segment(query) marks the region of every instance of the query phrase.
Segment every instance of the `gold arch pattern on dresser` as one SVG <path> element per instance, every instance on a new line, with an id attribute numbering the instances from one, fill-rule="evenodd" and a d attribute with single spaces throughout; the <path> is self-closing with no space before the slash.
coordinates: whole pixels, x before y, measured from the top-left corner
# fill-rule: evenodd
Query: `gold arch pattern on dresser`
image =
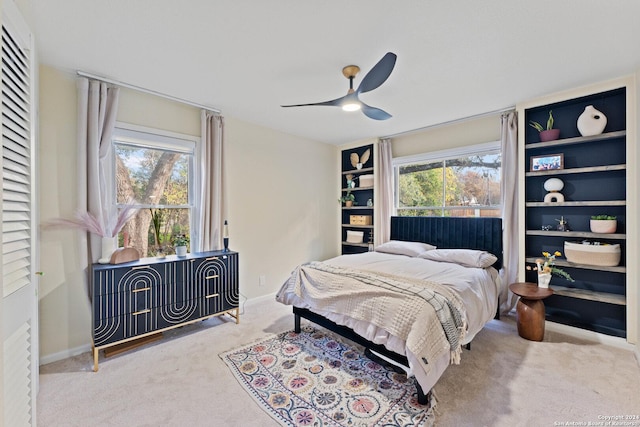
<path id="1" fill-rule="evenodd" d="M 97 370 L 98 350 L 217 315 L 228 314 L 239 320 L 238 253 L 216 251 L 198 254 L 189 254 L 185 257 L 170 256 L 163 260 L 149 258 L 118 265 L 104 265 L 96 264 L 92 266 L 92 287 L 94 370 Z"/>
<path id="2" fill-rule="evenodd" d="M 197 309 L 196 290 L 198 285 L 194 279 L 193 270 L 193 264 L 195 260 L 192 259 L 187 261 L 181 261 L 163 264 L 165 271 L 164 275 L 165 281 L 164 291 L 156 294 L 158 299 L 158 316 L 160 316 L 159 322 L 164 325 L 178 324 L 190 317 L 195 313 Z"/>
<path id="3" fill-rule="evenodd" d="M 202 304 L 200 306 L 202 316 L 217 312 L 228 310 L 233 307 L 237 307 L 239 302 L 239 287 L 229 286 L 229 283 L 237 282 L 238 275 L 237 268 L 237 263 L 231 262 L 225 257 L 212 257 L 202 260 L 195 268 L 195 282 L 199 284 L 199 291 Z"/>
<path id="4" fill-rule="evenodd" d="M 163 284 L 161 273 L 150 265 L 130 268 L 117 268 L 97 272 L 94 290 L 94 345 L 100 345 L 115 340 L 136 336 L 157 329 L 157 319 L 153 316 L 155 296 Z"/>

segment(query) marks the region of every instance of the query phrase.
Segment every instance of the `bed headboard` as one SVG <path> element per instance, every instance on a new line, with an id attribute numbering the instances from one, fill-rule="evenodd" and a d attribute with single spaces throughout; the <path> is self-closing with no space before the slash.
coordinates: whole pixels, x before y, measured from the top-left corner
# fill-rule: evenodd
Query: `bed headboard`
<path id="1" fill-rule="evenodd" d="M 503 259 L 502 220 L 498 218 L 469 218 L 447 217 L 391 217 L 391 240 L 414 241 L 428 243 L 436 246 L 441 249 L 459 249 L 464 248 L 469 249 L 484 250 L 495 255 L 499 259 L 493 266 L 498 269 L 502 267 Z"/>

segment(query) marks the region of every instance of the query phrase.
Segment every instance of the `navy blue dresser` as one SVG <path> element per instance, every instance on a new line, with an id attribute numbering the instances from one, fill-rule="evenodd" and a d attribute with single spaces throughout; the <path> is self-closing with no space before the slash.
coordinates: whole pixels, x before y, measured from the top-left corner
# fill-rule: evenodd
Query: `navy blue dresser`
<path id="1" fill-rule="evenodd" d="M 184 257 L 168 256 L 164 259 L 148 258 L 116 265 L 94 264 L 92 268 L 92 295 L 94 371 L 98 371 L 98 354 L 99 350 L 138 339 L 170 329 L 218 315 L 229 314 L 239 322 L 238 252 L 213 251 L 189 254 Z"/>

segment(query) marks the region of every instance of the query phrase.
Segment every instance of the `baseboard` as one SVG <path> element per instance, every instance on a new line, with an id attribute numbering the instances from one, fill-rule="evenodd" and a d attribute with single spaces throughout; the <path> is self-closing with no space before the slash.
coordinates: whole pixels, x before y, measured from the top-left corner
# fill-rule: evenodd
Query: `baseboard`
<path id="1" fill-rule="evenodd" d="M 265 301 L 270 301 L 275 299 L 276 293 L 271 293 L 273 294 L 268 294 L 257 297 L 252 298 L 246 300 L 245 305 L 250 306 L 261 303 Z"/>
<path id="2" fill-rule="evenodd" d="M 616 337 L 596 332 L 575 327 L 549 321 L 545 321 L 545 329 L 549 331 L 558 333 L 584 340 L 627 350 L 634 352 L 638 358 L 638 349 L 636 345 L 627 342 L 625 338 Z"/>
<path id="3" fill-rule="evenodd" d="M 89 344 L 81 346 L 75 348 L 66 350 L 56 353 L 44 356 L 40 356 L 39 361 L 40 366 L 55 362 L 72 357 L 88 352 L 92 351 L 92 346 Z"/>

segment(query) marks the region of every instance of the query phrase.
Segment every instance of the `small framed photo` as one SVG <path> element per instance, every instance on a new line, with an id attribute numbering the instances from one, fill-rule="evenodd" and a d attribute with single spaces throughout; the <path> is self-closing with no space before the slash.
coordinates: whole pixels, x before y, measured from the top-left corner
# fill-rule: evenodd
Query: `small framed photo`
<path id="1" fill-rule="evenodd" d="M 564 155 L 561 153 L 557 154 L 554 154 L 538 156 L 530 156 L 530 171 L 560 170 L 564 168 Z"/>

